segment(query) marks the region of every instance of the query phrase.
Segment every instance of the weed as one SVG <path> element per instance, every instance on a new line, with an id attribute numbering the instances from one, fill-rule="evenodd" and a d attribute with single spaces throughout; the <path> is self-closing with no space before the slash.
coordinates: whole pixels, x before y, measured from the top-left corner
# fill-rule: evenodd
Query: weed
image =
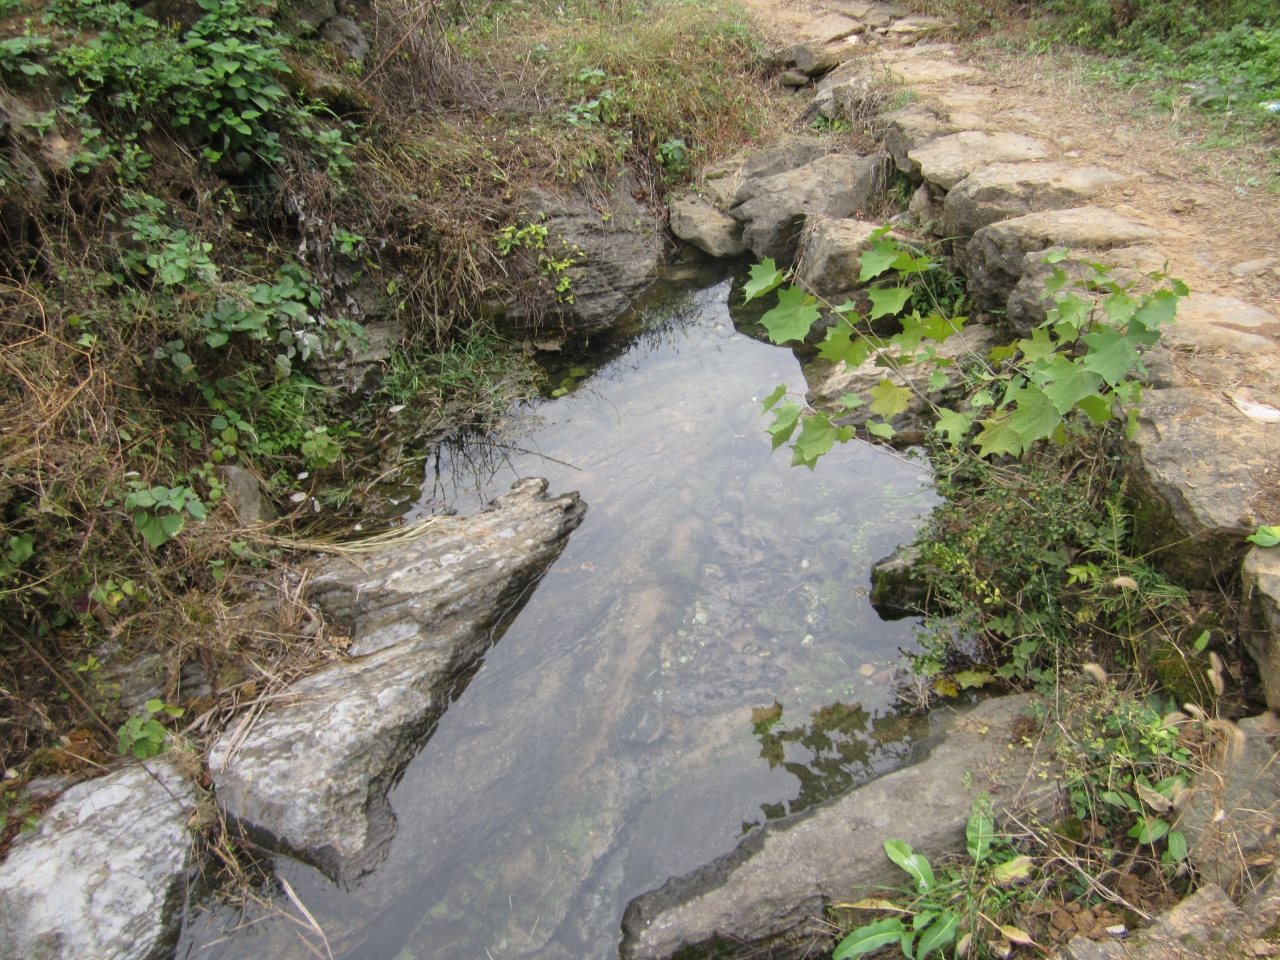
<path id="1" fill-rule="evenodd" d="M 162 753 L 168 748 L 169 732 L 161 722 L 161 718 L 177 719 L 183 716 L 184 710 L 158 699 L 151 699 L 146 702 L 144 712 L 131 716 L 118 730 L 118 749 L 121 754 L 134 756 L 145 761 Z"/>

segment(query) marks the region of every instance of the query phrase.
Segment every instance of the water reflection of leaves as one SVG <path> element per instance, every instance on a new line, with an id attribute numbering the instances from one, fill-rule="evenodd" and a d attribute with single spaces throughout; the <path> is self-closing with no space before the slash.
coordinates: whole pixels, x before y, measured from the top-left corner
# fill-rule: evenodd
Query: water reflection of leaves
<path id="1" fill-rule="evenodd" d="M 872 715 L 859 704 L 833 703 L 814 710 L 808 723 L 793 727 L 782 726 L 783 706 L 775 701 L 771 707 L 755 708 L 752 712 L 753 730 L 761 745 L 760 755 L 772 769 L 781 768 L 794 775 L 800 782 L 800 793 L 792 800 L 760 805 L 765 818 L 771 820 L 795 814 L 844 792 L 887 768 L 898 765 L 908 758 L 913 744 L 927 731 L 927 722 L 920 718 L 894 714 Z M 759 821 L 749 821 L 742 824 L 745 830 L 757 825 Z"/>

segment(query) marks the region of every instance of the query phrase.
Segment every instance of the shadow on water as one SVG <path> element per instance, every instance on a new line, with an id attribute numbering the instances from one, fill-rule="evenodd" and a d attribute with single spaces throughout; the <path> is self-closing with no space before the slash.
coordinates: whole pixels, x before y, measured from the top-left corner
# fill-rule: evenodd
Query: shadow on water
<path id="1" fill-rule="evenodd" d="M 912 624 L 880 622 L 866 599 L 869 564 L 909 538 L 934 501 L 925 468 L 857 443 L 832 452 L 815 471 L 795 470 L 771 450 L 757 399 L 781 381 L 800 392 L 804 382 L 793 354 L 740 334 L 727 306 L 731 283 L 714 277 L 714 284 L 656 291 L 629 337 L 598 340 L 587 350 L 553 358 L 549 380 L 560 394 L 512 411 L 492 434 L 443 442 L 428 458 L 409 518 L 443 510 L 471 511 L 525 476 L 546 476 L 554 493 L 577 488 L 590 506 L 583 524 L 454 702 L 390 796 L 399 831 L 382 866 L 350 887 L 338 887 L 307 867 L 280 857 L 276 869 L 324 930 L 335 958 L 582 960 L 615 956 L 619 918 L 629 899 L 730 850 L 746 827 L 809 807 L 904 762 L 922 729 L 892 712 L 890 667 L 912 636 Z M 297 910 L 281 900 L 280 916 L 214 910 L 194 918 L 183 935 L 185 956 L 221 958 L 312 957 Z"/>

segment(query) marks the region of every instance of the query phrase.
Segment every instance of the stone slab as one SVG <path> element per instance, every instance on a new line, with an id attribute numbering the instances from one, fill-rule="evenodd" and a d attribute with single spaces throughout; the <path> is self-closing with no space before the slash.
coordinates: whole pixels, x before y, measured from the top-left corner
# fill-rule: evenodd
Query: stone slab
<path id="1" fill-rule="evenodd" d="M 994 163 L 1040 160 L 1048 156 L 1047 146 L 1041 141 L 1019 134 L 978 130 L 968 130 L 937 138 L 908 152 L 908 160 L 919 167 L 922 176 L 926 181 L 948 191 L 979 169 Z"/>
<path id="2" fill-rule="evenodd" d="M 1016 163 L 996 163 L 976 170 L 949 190 L 945 197 L 940 227 L 943 237 L 967 239 L 980 228 L 996 222 L 1036 212 L 1075 206 L 1126 180 L 1123 176 L 1100 167 L 1044 162 L 1020 162 Z"/>

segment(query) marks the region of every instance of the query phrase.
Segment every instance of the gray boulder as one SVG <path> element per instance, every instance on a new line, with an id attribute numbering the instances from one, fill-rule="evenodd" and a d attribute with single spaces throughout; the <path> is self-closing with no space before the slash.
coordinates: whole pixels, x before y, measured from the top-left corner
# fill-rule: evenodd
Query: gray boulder
<path id="1" fill-rule="evenodd" d="M 744 224 L 743 242 L 756 257 L 772 257 L 781 263 L 790 263 L 794 257 L 806 218 L 812 216 L 843 218 L 873 208 L 885 189 L 888 175 L 888 157 L 882 153 L 863 157 L 830 153 L 792 171 L 747 180 L 738 191 L 738 204 L 728 212 Z"/>
<path id="2" fill-rule="evenodd" d="M 20 835 L 0 869 L 0 959 L 5 960 L 150 960 L 171 954 L 178 932 L 186 889 L 191 841 L 186 825 L 195 807 L 195 791 L 172 764 L 157 759 L 70 787 L 42 817 L 34 834 Z"/>
<path id="3" fill-rule="evenodd" d="M 778 144 L 754 154 L 741 164 L 738 170 L 740 186 L 731 203 L 739 204 L 756 195 L 758 187 L 751 182 L 797 169 L 835 151 L 835 147 L 831 141 L 815 137 L 804 136 L 787 139 Z"/>
<path id="4" fill-rule="evenodd" d="M 788 62 L 794 64 L 796 70 L 808 77 L 816 77 L 821 76 L 859 55 L 861 51 L 857 45 L 845 42 L 825 42 L 811 40 L 795 44 L 787 56 Z"/>
<path id="5" fill-rule="evenodd" d="M 771 824 L 750 834 L 733 853 L 632 901 L 623 918 L 622 960 L 663 960 L 691 947 L 708 951 L 719 957 L 812 957 L 829 948 L 832 930 L 826 916 L 827 903 L 865 897 L 873 888 L 901 881 L 901 873 L 885 858 L 882 843 L 890 837 L 902 839 L 929 858 L 964 848 L 964 828 L 975 797 L 985 790 L 998 811 L 1014 801 L 1040 807 L 1057 793 L 1056 779 L 1051 772 L 1042 781 L 1036 776 L 1047 769 L 1031 750 L 1011 745 L 1011 726 L 1034 702 L 1030 696 L 1015 696 L 986 701 L 967 713 L 937 718 L 943 728 L 931 752 L 916 765 L 890 773 L 796 819 Z"/>
<path id="6" fill-rule="evenodd" d="M 1244 615 L 1241 637 L 1247 650 L 1256 663 L 1268 707 L 1280 711 L 1280 548 L 1266 548 L 1254 547 L 1248 551 L 1242 565 Z"/>
<path id="7" fill-rule="evenodd" d="M 911 158 L 911 152 L 935 139 L 955 133 L 956 129 L 946 117 L 934 108 L 924 104 L 917 103 L 881 115 L 872 124 L 879 135 L 883 146 L 890 153 L 898 170 L 913 176 L 919 176 L 919 163 Z"/>
<path id="8" fill-rule="evenodd" d="M 1240 894 L 1253 887 L 1260 878 L 1249 873 L 1260 865 L 1273 865 L 1280 850 L 1280 840 L 1275 829 L 1280 813 L 1280 765 L 1275 761 L 1280 750 L 1280 719 L 1269 713 L 1239 721 L 1234 731 L 1219 742 L 1217 753 L 1185 800 L 1174 826 L 1187 836 L 1189 860 L 1204 881 L 1216 884 L 1229 893 Z"/>
<path id="9" fill-rule="evenodd" d="M 988 225 L 978 230 L 970 241 L 957 251 L 957 265 L 968 278 L 970 294 L 978 305 L 987 309 L 1001 309 L 1026 268 L 1028 254 L 1056 247 L 1064 247 L 1087 251 L 1102 251 L 1151 241 L 1158 235 L 1156 230 L 1131 218 L 1098 207 L 1080 207 L 1062 210 L 1038 212 Z"/>
<path id="10" fill-rule="evenodd" d="M 669 224 L 674 236 L 689 243 L 713 257 L 729 257 L 738 255 L 744 252 L 741 223 L 698 196 L 685 196 L 671 202 Z"/>
<path id="11" fill-rule="evenodd" d="M 939 137 L 910 150 L 907 155 L 909 162 L 917 165 L 924 180 L 945 190 L 951 190 L 961 181 L 978 170 L 994 163 L 1039 160 L 1047 156 L 1046 147 L 1042 142 L 1019 134 L 971 130 Z"/>
<path id="12" fill-rule="evenodd" d="M 385 793 L 447 707 L 452 682 L 494 643 L 496 626 L 558 554 L 586 510 L 576 493 L 548 499 L 545 480 L 522 480 L 488 510 L 469 518 L 437 518 L 419 541 L 361 557 L 358 565 L 345 561 L 323 564 L 312 582 L 311 596 L 333 618 L 351 628 L 353 660 L 334 664 L 293 684 L 277 703 L 225 732 L 210 749 L 209 762 L 219 801 L 226 813 L 274 846 L 309 861 L 334 877 L 348 879 L 368 871 L 383 855 L 396 827 Z"/>
<path id="13" fill-rule="evenodd" d="M 561 318 L 569 329 L 589 332 L 608 328 L 617 323 L 643 290 L 656 278 L 663 254 L 663 231 L 658 219 L 649 208 L 634 199 L 635 184 L 623 176 L 608 195 L 610 216 L 602 217 L 597 207 L 598 200 L 581 191 L 559 193 L 540 188 L 527 191 L 519 202 L 528 220 L 546 226 L 553 256 L 570 256 L 576 261 L 567 271 L 571 280 L 570 301 L 543 303 L 546 309 Z M 523 319 L 517 310 L 510 315 L 517 320 Z"/>
<path id="14" fill-rule="evenodd" d="M 866 249 L 878 224 L 850 219 L 822 219 L 811 220 L 802 240 L 796 271 L 797 278 L 809 289 L 821 296 L 829 298 L 850 291 L 857 286 L 860 269 L 859 258 Z"/>
<path id="15" fill-rule="evenodd" d="M 1272 465 L 1276 426 L 1255 422 L 1237 411 L 1222 395 L 1190 387 L 1149 390 L 1141 402 L 1136 433 L 1126 443 L 1125 463 L 1129 479 L 1129 493 L 1135 504 L 1135 539 L 1137 548 L 1179 582 L 1196 587 L 1212 587 L 1217 579 L 1233 579 L 1248 545 L 1245 539 L 1261 523 L 1270 522 L 1261 512 L 1265 490 L 1260 481 Z"/>
<path id="16" fill-rule="evenodd" d="M 1017 163 L 998 163 L 978 169 L 948 191 L 945 198 L 940 228 L 942 235 L 953 238 L 968 238 L 980 228 L 999 221 L 1039 211 L 1059 209 L 1077 205 L 1105 190 L 1124 181 L 1124 177 L 1102 168 L 1054 163 L 1021 162 Z"/>

